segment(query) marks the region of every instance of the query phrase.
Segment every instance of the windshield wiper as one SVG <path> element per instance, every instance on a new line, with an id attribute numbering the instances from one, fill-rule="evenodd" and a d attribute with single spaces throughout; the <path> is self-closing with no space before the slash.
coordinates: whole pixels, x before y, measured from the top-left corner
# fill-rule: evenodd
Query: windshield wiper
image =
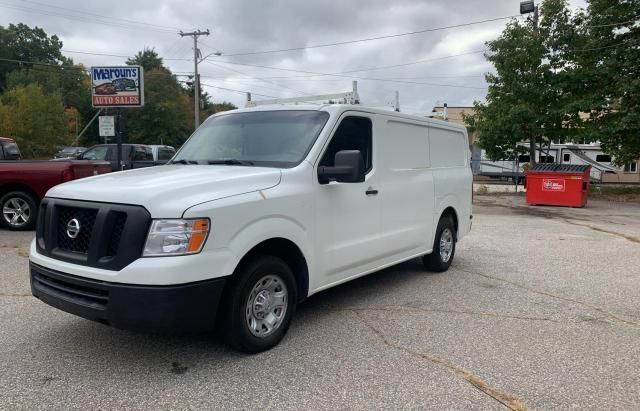
<path id="1" fill-rule="evenodd" d="M 170 162 L 169 164 L 186 164 L 184 165 L 193 164 L 198 164 L 198 162 L 193 160 L 188 160 L 182 159 L 180 160 L 175 160 Z"/>
<path id="2" fill-rule="evenodd" d="M 210 165 L 216 165 L 220 164 L 227 165 L 234 165 L 253 166 L 254 162 L 246 160 L 230 159 L 224 159 L 222 160 L 212 160 L 208 161 L 209 166 Z"/>

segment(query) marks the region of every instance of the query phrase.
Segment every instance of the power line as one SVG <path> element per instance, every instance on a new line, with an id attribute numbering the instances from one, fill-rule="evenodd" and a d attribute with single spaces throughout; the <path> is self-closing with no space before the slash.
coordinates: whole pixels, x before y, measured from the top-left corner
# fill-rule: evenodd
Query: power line
<path id="1" fill-rule="evenodd" d="M 96 13 L 73 9 L 60 6 L 54 6 L 49 4 L 36 1 L 32 0 L 22 0 L 26 3 L 31 3 L 54 9 L 66 10 L 78 14 L 83 14 L 98 17 L 102 19 L 106 19 L 120 21 L 125 23 L 129 23 L 133 24 L 146 26 L 153 27 L 165 30 L 170 29 L 177 31 L 180 29 L 176 27 L 170 27 L 162 25 L 158 25 L 150 23 L 116 17 L 106 16 Z"/>
<path id="2" fill-rule="evenodd" d="M 121 55 L 106 53 L 101 53 L 81 51 L 64 49 L 61 49 L 62 52 L 76 54 L 99 56 L 115 57 L 122 58 L 132 58 L 132 56 L 126 55 Z M 187 61 L 191 62 L 193 59 L 183 58 L 162 58 L 162 60 L 171 61 Z"/>
<path id="3" fill-rule="evenodd" d="M 320 79 L 313 78 L 312 74 L 307 76 L 297 76 L 289 77 L 285 76 L 279 77 L 245 77 L 239 78 L 236 80 L 254 80 L 277 79 L 288 81 L 300 81 L 323 82 L 338 82 L 343 80 L 338 78 L 328 79 L 324 78 Z M 430 76 L 408 77 L 402 77 L 386 78 L 390 80 L 417 80 L 440 79 L 484 79 L 484 74 L 480 75 L 472 75 L 450 76 Z M 235 78 L 220 77 L 205 75 L 200 75 L 203 77 L 218 80 L 235 81 Z"/>
<path id="4" fill-rule="evenodd" d="M 313 73 L 314 75 L 331 76 L 372 81 L 377 81 L 399 83 L 405 84 L 424 85 L 440 87 L 466 88 L 471 89 L 484 89 L 487 87 L 480 87 L 459 85 L 441 84 L 409 81 L 380 78 L 372 78 L 326 73 Z M 4 61 L 28 64 L 41 65 L 55 67 L 62 69 L 69 68 L 87 72 L 90 70 L 74 66 L 64 66 L 47 63 L 41 63 L 30 61 L 0 58 L 0 61 Z M 281 69 L 283 70 L 301 72 L 311 74 L 312 72 L 290 69 Z M 233 64 L 241 64 L 239 63 L 230 63 Z"/>
<path id="5" fill-rule="evenodd" d="M 225 57 L 229 57 L 266 54 L 285 52 L 319 48 L 344 45 L 365 42 L 374 41 L 384 39 L 401 37 L 456 28 L 464 27 L 491 22 L 517 17 L 520 15 L 510 15 L 512 16 L 507 16 L 453 25 L 434 28 L 430 28 L 409 32 L 365 38 L 329 43 L 295 47 L 290 48 L 260 51 L 249 52 L 228 54 L 224 54 Z"/>
<path id="6" fill-rule="evenodd" d="M 316 76 L 328 76 L 363 80 L 388 82 L 419 85 L 424 85 L 444 87 L 479 89 L 484 89 L 487 87 L 481 87 L 458 85 L 441 84 L 421 82 L 398 80 L 394 80 L 382 78 L 377 78 L 358 76 L 354 76 L 346 74 L 328 73 L 315 72 L 303 70 L 282 68 L 273 67 L 243 63 L 224 61 L 218 61 L 221 63 L 225 63 L 235 65 L 254 67 L 300 73 L 310 74 Z M 361 72 L 365 70 L 357 70 Z"/>
<path id="7" fill-rule="evenodd" d="M 210 87 L 222 90 L 239 93 L 245 95 L 250 91 L 246 91 L 233 89 L 217 86 L 211 85 L 212 84 L 200 83 L 204 86 Z M 280 98 L 280 97 L 262 94 L 251 92 L 252 95 L 256 95 L 261 97 L 274 98 Z"/>
<path id="8" fill-rule="evenodd" d="M 625 25 L 629 24 L 633 24 L 638 22 L 637 18 L 636 20 L 632 20 L 623 22 L 612 23 L 599 25 L 588 25 L 585 27 L 590 28 L 595 28 L 608 27 Z"/>
<path id="9" fill-rule="evenodd" d="M 357 72 L 378 70 L 401 67 L 426 63 L 464 56 L 483 53 L 489 50 L 479 50 L 435 58 L 428 59 L 424 59 L 412 62 L 383 66 L 372 67 L 338 72 L 325 75 L 333 75 L 357 73 Z M 221 62 L 225 62 L 229 64 L 246 64 L 248 63 L 243 63 L 224 61 L 218 61 Z M 271 67 L 263 67 L 264 68 L 269 68 L 277 70 L 283 70 L 287 71 L 290 69 L 283 69 Z M 288 77 L 264 77 L 271 79 L 286 78 Z M 307 77 L 312 77 L 317 75 L 312 75 L 308 76 L 295 76 L 300 78 Z"/>
<path id="10" fill-rule="evenodd" d="M 46 66 L 54 67 L 60 69 L 73 69 L 87 72 L 90 70 L 78 66 L 66 65 L 59 65 L 51 63 L 38 62 L 32 61 L 13 59 L 4 58 L 0 58 L 0 61 L 19 63 L 24 64 L 28 64 Z"/>
<path id="11" fill-rule="evenodd" d="M 403 63 L 392 65 L 364 68 L 333 73 L 321 73 L 302 70 L 282 68 L 223 60 L 217 60 L 216 63 L 224 63 L 228 64 L 291 72 L 308 74 L 304 76 L 295 76 L 294 78 L 301 78 L 319 76 L 328 76 L 344 78 L 350 78 L 374 81 L 385 81 L 420 85 L 441 86 L 449 86 L 457 88 L 471 88 L 482 89 L 478 87 L 458 85 L 450 85 L 430 83 L 411 82 L 409 81 L 383 78 L 369 78 L 357 76 L 349 76 L 348 74 L 357 72 L 378 70 L 401 67 L 431 62 L 486 52 L 488 50 L 477 50 L 469 52 L 429 59 L 425 59 L 412 62 Z M 124 58 L 131 58 L 130 56 L 110 54 L 106 53 L 96 53 L 62 49 L 63 52 L 91 55 L 106 56 Z M 292 78 L 284 76 L 262 77 L 251 77 L 256 80 L 271 80 Z M 163 60 L 170 61 L 192 61 L 189 59 L 173 59 L 163 58 Z M 217 66 L 219 65 L 205 59 L 206 63 Z"/>
<path id="12" fill-rule="evenodd" d="M 91 17 L 86 17 L 78 15 L 71 15 L 53 11 L 48 11 L 5 3 L 0 3 L 0 7 L 5 8 L 39 14 L 52 17 L 56 17 L 88 23 L 94 23 L 121 28 L 129 30 L 143 30 L 152 31 L 158 33 L 168 33 L 175 34 L 175 31 L 169 29 L 165 29 L 150 27 L 136 26 L 129 23 L 121 23 L 121 22 L 105 20 L 105 18 L 100 19 Z"/>
<path id="13" fill-rule="evenodd" d="M 264 82 L 275 85 L 281 88 L 287 89 L 295 92 L 299 94 L 306 95 L 307 93 L 298 90 L 285 86 L 283 86 L 274 81 L 267 80 L 254 77 L 250 76 L 247 74 L 241 71 L 234 69 L 225 67 L 205 60 L 207 63 L 228 71 L 234 72 L 238 74 L 240 74 L 251 79 Z"/>

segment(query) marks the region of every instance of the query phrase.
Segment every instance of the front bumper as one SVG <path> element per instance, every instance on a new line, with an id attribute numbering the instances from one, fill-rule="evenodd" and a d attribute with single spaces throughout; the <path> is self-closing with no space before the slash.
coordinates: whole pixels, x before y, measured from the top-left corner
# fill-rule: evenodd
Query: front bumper
<path id="1" fill-rule="evenodd" d="M 32 294 L 44 302 L 63 311 L 118 328 L 136 331 L 159 332 L 203 332 L 214 328 L 216 314 L 226 280 L 221 278 L 185 284 L 159 286 L 119 284 L 83 278 L 48 269 L 30 262 L 30 273 Z"/>

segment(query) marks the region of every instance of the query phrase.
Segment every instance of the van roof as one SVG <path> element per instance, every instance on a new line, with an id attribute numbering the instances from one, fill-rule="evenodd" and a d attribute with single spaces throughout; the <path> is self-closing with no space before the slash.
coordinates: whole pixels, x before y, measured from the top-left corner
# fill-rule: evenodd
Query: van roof
<path id="1" fill-rule="evenodd" d="M 466 132 L 466 128 L 462 125 L 430 117 L 404 114 L 404 113 L 361 105 L 347 104 L 321 104 L 315 105 L 309 104 L 299 105 L 279 105 L 261 106 L 248 108 L 244 108 L 228 111 L 216 113 L 212 117 L 235 113 L 261 111 L 289 111 L 293 110 L 308 111 L 325 111 L 335 116 L 347 111 L 355 111 L 383 115 L 403 119 L 423 122 L 458 129 Z"/>

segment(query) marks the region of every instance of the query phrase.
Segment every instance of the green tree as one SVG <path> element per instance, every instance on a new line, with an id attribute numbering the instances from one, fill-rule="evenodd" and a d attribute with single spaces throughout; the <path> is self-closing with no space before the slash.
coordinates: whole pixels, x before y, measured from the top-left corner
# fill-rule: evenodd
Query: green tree
<path id="1" fill-rule="evenodd" d="M 517 143 L 525 141 L 530 143 L 531 160 L 535 162 L 535 149 L 542 136 L 542 130 L 545 124 L 545 114 L 547 109 L 543 60 L 546 53 L 540 36 L 535 33 L 531 22 L 522 23 L 514 20 L 509 23 L 498 39 L 487 43 L 488 52 L 485 57 L 494 64 L 496 74 L 486 74 L 488 90 L 485 102 L 474 102 L 475 113 L 470 116 L 465 116 L 465 120 L 472 129 L 477 132 L 479 145 L 486 150 L 488 156 L 493 159 L 506 159 L 513 155 L 517 149 Z"/>
<path id="2" fill-rule="evenodd" d="M 14 136 L 26 158 L 45 158 L 51 155 L 61 146 L 70 143 L 66 121 L 65 111 L 62 99 L 57 93 L 45 94 L 41 86 L 32 83 L 26 86 L 19 86 L 6 91 L 0 100 L 0 135 Z"/>
<path id="3" fill-rule="evenodd" d="M 127 109 L 124 113 L 127 141 L 138 143 L 180 145 L 186 140 L 193 125 L 191 114 L 192 105 L 186 92 L 171 71 L 163 66 L 163 60 L 154 49 L 145 49 L 126 61 L 130 65 L 141 65 L 144 69 L 144 82 L 145 104 L 143 108 Z"/>
<path id="4" fill-rule="evenodd" d="M 616 162 L 620 164 L 640 158 L 640 26 L 637 22 L 640 18 L 640 0 L 590 0 L 586 14 L 579 16 L 584 22 L 582 47 L 584 51 L 575 55 L 575 63 L 576 83 L 581 85 L 580 103 L 582 111 L 589 114 L 586 130 L 590 138 L 600 140 L 603 149 L 614 156 Z"/>
<path id="5" fill-rule="evenodd" d="M 150 144 L 159 144 L 180 145 L 185 141 L 193 127 L 192 108 L 191 102 L 184 89 L 168 69 L 162 68 L 156 68 L 145 72 L 144 77 L 145 106 L 141 108 L 133 108 L 125 110 L 123 114 L 125 118 L 126 136 L 127 140 L 131 142 Z"/>
<path id="6" fill-rule="evenodd" d="M 22 61 L 30 63 L 6 62 L 0 62 L 0 92 L 6 89 L 10 89 L 31 84 L 38 84 L 45 94 L 58 94 L 62 99 L 64 106 L 74 113 L 74 121 L 78 121 L 78 126 L 83 127 L 96 111 L 91 107 L 89 79 L 86 68 L 81 65 L 74 65 L 73 60 L 62 55 L 61 51 L 62 43 L 56 35 L 49 36 L 43 29 L 36 27 L 32 28 L 22 23 L 16 25 L 12 24 L 5 28 L 0 26 L 0 56 L 4 58 Z M 96 134 L 97 130 L 89 130 Z"/>
<path id="7" fill-rule="evenodd" d="M 522 151 L 519 142 L 528 142 L 530 161 L 535 164 L 537 147 L 550 144 L 552 139 L 572 141 L 584 133 L 580 108 L 580 88 L 575 81 L 576 74 L 573 60 L 576 45 L 580 43 L 580 22 L 572 17 L 566 0 L 545 0 L 541 6 L 541 21 L 539 27 L 535 27 L 532 19 L 525 22 L 511 21 L 496 40 L 486 43 L 489 50 L 486 57 L 495 66 L 495 73 L 485 76 L 489 86 L 486 102 L 474 102 L 475 114 L 465 118 L 468 125 L 477 132 L 480 146 L 484 148 L 491 159 L 509 158 Z"/>
<path id="8" fill-rule="evenodd" d="M 205 119 L 211 115 L 216 114 L 214 113 L 238 109 L 233 103 L 224 101 L 221 103 L 212 103 L 206 108 L 201 111 L 201 119 Z"/>
<path id="9" fill-rule="evenodd" d="M 26 68 L 13 71 L 7 74 L 6 79 L 7 88 L 9 89 L 21 86 L 26 86 L 30 84 L 36 84 L 40 85 L 44 93 L 48 94 L 57 93 L 61 96 L 64 106 L 68 108 L 77 110 L 83 125 L 93 114 L 94 110 L 91 105 L 90 88 L 90 80 L 85 68 L 80 65 L 62 68 L 44 67 L 38 67 Z"/>
<path id="10" fill-rule="evenodd" d="M 3 58 L 22 61 L 46 63 L 56 65 L 66 65 L 71 61 L 61 54 L 62 43 L 56 35 L 48 36 L 43 29 L 36 27 L 32 28 L 22 23 L 16 25 L 11 24 L 7 27 L 0 26 L 0 54 Z M 6 77 L 8 73 L 24 67 L 33 67 L 32 63 L 22 63 L 6 61 L 0 61 L 0 92 L 6 88 Z"/>
<path id="11" fill-rule="evenodd" d="M 131 65 L 138 65 L 142 66 L 146 70 L 151 70 L 164 68 L 163 59 L 159 57 L 158 53 L 152 48 L 145 48 L 144 50 L 140 51 L 132 58 L 127 59 L 126 64 Z"/>
<path id="12" fill-rule="evenodd" d="M 200 91 L 200 119 L 203 120 L 211 115 L 221 111 L 226 111 L 236 109 L 238 108 L 231 103 L 224 101 L 221 103 L 214 103 L 212 96 L 201 88 Z M 194 93 L 193 76 L 190 76 L 188 81 L 182 83 L 185 90 L 193 105 Z"/>

